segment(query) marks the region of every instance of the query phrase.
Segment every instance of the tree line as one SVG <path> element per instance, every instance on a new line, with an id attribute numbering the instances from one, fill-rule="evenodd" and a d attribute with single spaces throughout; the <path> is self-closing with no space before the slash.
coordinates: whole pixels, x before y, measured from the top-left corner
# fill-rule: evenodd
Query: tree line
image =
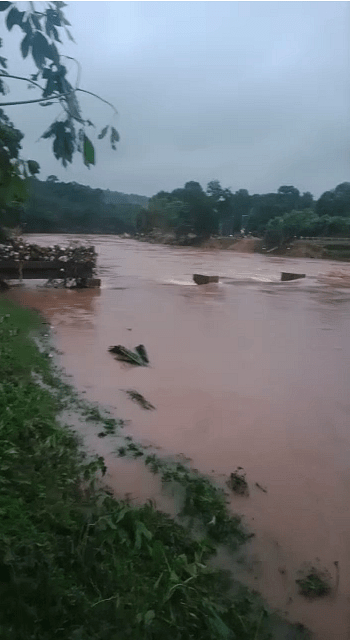
<path id="1" fill-rule="evenodd" d="M 150 233 L 155 229 L 181 237 L 191 233 L 201 238 L 217 235 L 233 235 L 242 231 L 260 237 L 265 237 L 268 242 L 280 244 L 294 237 L 325 236 L 350 237 L 350 183 L 343 183 L 331 190 L 323 193 L 316 201 L 310 192 L 301 193 L 295 186 L 282 186 L 274 193 L 250 195 L 246 189 L 240 189 L 234 192 L 228 188 L 223 188 L 217 179 L 209 182 L 205 191 L 198 182 L 192 181 L 170 192 L 161 191 L 150 198 L 93 188 L 73 182 L 67 183 L 61 182 L 54 176 L 49 176 L 46 181 L 39 181 L 36 176 L 29 178 L 29 199 L 20 205 L 20 216 L 17 209 L 17 222 L 28 232 L 65 233 L 100 233 L 123 234 Z"/>
<path id="2" fill-rule="evenodd" d="M 29 189 L 28 200 L 21 205 L 17 223 L 22 227 L 25 232 L 50 233 L 108 233 L 112 234 L 135 233 L 136 225 L 136 218 L 142 207 L 141 203 L 146 205 L 149 198 L 145 197 L 98 189 L 93 189 L 88 186 L 72 182 L 67 183 L 61 182 L 54 176 L 49 176 L 45 182 L 34 178 L 29 179 Z"/>
<path id="3" fill-rule="evenodd" d="M 234 192 L 229 188 L 223 188 L 217 179 L 209 182 L 205 191 L 199 183 L 194 181 L 187 182 L 183 188 L 178 188 L 170 192 L 160 191 L 149 200 L 148 207 L 141 210 L 136 220 L 137 230 L 142 233 L 147 233 L 157 228 L 165 232 L 175 232 L 180 235 L 191 232 L 201 237 L 207 237 L 211 235 L 231 235 L 242 231 L 278 242 L 286 241 L 295 236 L 350 236 L 350 183 L 346 182 L 329 191 L 324 192 L 317 201 L 310 192 L 301 193 L 295 186 L 280 186 L 276 193 L 258 194 L 250 195 L 246 189 L 240 189 Z"/>

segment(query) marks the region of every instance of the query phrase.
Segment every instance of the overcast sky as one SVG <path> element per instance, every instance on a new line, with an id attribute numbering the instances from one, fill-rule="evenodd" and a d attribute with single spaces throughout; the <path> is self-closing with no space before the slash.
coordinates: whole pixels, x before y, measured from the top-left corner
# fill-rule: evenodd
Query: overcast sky
<path id="1" fill-rule="evenodd" d="M 204 188 L 211 179 L 219 179 L 223 187 L 246 188 L 251 193 L 275 192 L 280 185 L 293 185 L 318 197 L 322 192 L 350 179 L 350 2 L 88 2 L 69 2 L 65 10 L 76 45 L 66 41 L 61 51 L 80 60 L 83 69 L 81 86 L 99 94 L 116 105 L 119 115 L 113 118 L 108 107 L 89 97 L 82 98 L 85 115 L 97 124 L 97 134 L 104 124 L 112 123 L 122 136 L 116 153 L 103 141 L 97 145 L 97 165 L 88 171 L 79 157 L 66 171 L 52 156 L 50 141 L 37 139 L 58 113 L 60 107 L 43 108 L 37 105 L 9 107 L 5 110 L 24 133 L 23 155 L 39 160 L 42 180 L 52 173 L 65 181 L 76 181 L 96 187 L 151 196 L 159 190 L 172 190 L 190 180 L 199 181 Z M 7 36 L 2 25 L 0 34 L 5 37 L 2 54 L 9 58 L 11 72 L 21 75 L 32 70 L 17 54 L 20 37 L 18 26 Z M 11 98 L 32 99 L 36 93 L 10 80 Z M 16 5 L 23 9 L 28 3 L 20 2 Z M 73 79 L 75 66 L 70 62 Z"/>

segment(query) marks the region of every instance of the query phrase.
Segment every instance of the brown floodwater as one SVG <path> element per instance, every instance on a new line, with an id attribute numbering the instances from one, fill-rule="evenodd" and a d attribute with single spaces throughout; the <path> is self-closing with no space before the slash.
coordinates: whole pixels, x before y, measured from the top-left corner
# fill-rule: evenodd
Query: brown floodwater
<path id="1" fill-rule="evenodd" d="M 227 476 L 239 466 L 244 467 L 250 487 L 250 498 L 232 497 L 232 506 L 257 534 L 247 547 L 245 560 L 235 572 L 244 582 L 260 591 L 270 605 L 286 613 L 288 620 L 301 622 L 313 630 L 317 640 L 350 640 L 350 332 L 350 264 L 307 259 L 287 259 L 252 254 L 152 245 L 110 236 L 82 236 L 77 239 L 93 243 L 98 251 L 98 271 L 103 283 L 100 290 L 45 289 L 41 283 L 28 282 L 10 291 L 10 298 L 41 310 L 52 324 L 62 365 L 85 397 L 111 407 L 118 416 L 132 421 L 126 429 L 137 440 L 161 448 L 163 455 L 182 454 L 191 458 L 194 467 L 217 478 Z M 157 480 L 137 462 L 129 464 L 108 451 L 108 442 L 90 438 L 90 444 L 107 457 L 110 482 L 118 493 L 127 493 L 136 499 L 155 498 L 157 505 L 166 508 Z M 299 571 L 308 561 L 328 570 L 336 583 L 335 561 L 339 563 L 339 583 L 330 597 L 312 603 L 298 596 L 295 581 Z M 152 365 L 147 368 L 131 368 L 116 361 L 107 350 L 110 345 L 122 344 L 131 349 L 140 343 L 145 344 Z M 157 408 L 146 412 L 128 398 L 125 389 L 136 389 Z M 191 281 L 193 272 L 220 275 L 220 283 L 199 287 Z M 66 244 L 70 236 L 31 236 L 40 244 Z M 280 271 L 306 273 L 304 280 L 280 283 Z M 255 483 L 267 488 L 267 493 L 262 492 Z"/>

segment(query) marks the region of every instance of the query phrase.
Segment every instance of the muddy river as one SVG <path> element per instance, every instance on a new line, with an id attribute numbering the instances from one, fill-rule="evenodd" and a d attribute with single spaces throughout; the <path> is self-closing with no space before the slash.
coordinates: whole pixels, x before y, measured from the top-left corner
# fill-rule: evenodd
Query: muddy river
<path id="1" fill-rule="evenodd" d="M 137 441 L 159 447 L 164 454 L 185 454 L 196 468 L 217 478 L 243 466 L 251 489 L 249 498 L 233 497 L 232 506 L 258 534 L 247 547 L 247 559 L 239 577 L 264 595 L 268 603 L 286 614 L 289 620 L 301 622 L 314 631 L 317 640 L 350 640 L 350 264 L 317 260 L 277 258 L 253 254 L 151 245 L 109 236 L 82 236 L 78 239 L 93 243 L 98 251 L 98 271 L 103 283 L 100 290 L 45 289 L 40 282 L 28 282 L 10 292 L 11 298 L 42 310 L 52 324 L 63 367 L 86 397 L 113 408 L 117 416 L 131 420 L 127 429 Z M 127 493 L 134 499 L 154 497 L 158 506 L 164 506 L 158 482 L 140 463 L 129 463 L 104 450 L 109 444 L 95 437 L 97 449 L 107 457 L 109 480 L 119 494 Z M 336 587 L 328 598 L 311 603 L 298 596 L 295 582 L 299 570 L 309 561 L 329 570 Z M 141 343 L 146 346 L 151 362 L 150 368 L 129 368 L 116 361 L 106 349 L 117 343 L 132 348 Z M 145 411 L 129 399 L 124 389 L 137 389 L 156 407 L 156 411 Z M 193 272 L 220 275 L 220 283 L 199 287 L 191 281 Z M 68 243 L 70 236 L 30 236 L 30 240 L 43 244 Z M 304 280 L 280 283 L 281 270 L 307 273 Z M 264 493 L 255 485 L 255 481 L 268 490 Z M 338 580 L 334 562 L 339 562 Z"/>

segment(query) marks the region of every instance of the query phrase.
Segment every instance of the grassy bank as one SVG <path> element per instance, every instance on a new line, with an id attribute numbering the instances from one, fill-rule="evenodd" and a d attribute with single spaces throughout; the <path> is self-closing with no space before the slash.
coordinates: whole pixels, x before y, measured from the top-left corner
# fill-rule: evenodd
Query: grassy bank
<path id="1" fill-rule="evenodd" d="M 40 319 L 34 314 L 0 299 L 0 637 L 4 640 L 99 640 L 150 639 L 155 640 L 218 639 L 262 640 L 267 638 L 268 614 L 245 589 L 229 595 L 223 575 L 208 570 L 206 562 L 214 550 L 209 539 L 192 540 L 184 528 L 148 505 L 138 509 L 118 500 L 98 487 L 98 479 L 105 471 L 103 459 L 87 459 L 73 432 L 61 425 L 57 418 L 62 405 L 56 394 L 49 390 L 54 381 L 50 360 L 31 338 L 32 332 L 40 332 Z"/>

